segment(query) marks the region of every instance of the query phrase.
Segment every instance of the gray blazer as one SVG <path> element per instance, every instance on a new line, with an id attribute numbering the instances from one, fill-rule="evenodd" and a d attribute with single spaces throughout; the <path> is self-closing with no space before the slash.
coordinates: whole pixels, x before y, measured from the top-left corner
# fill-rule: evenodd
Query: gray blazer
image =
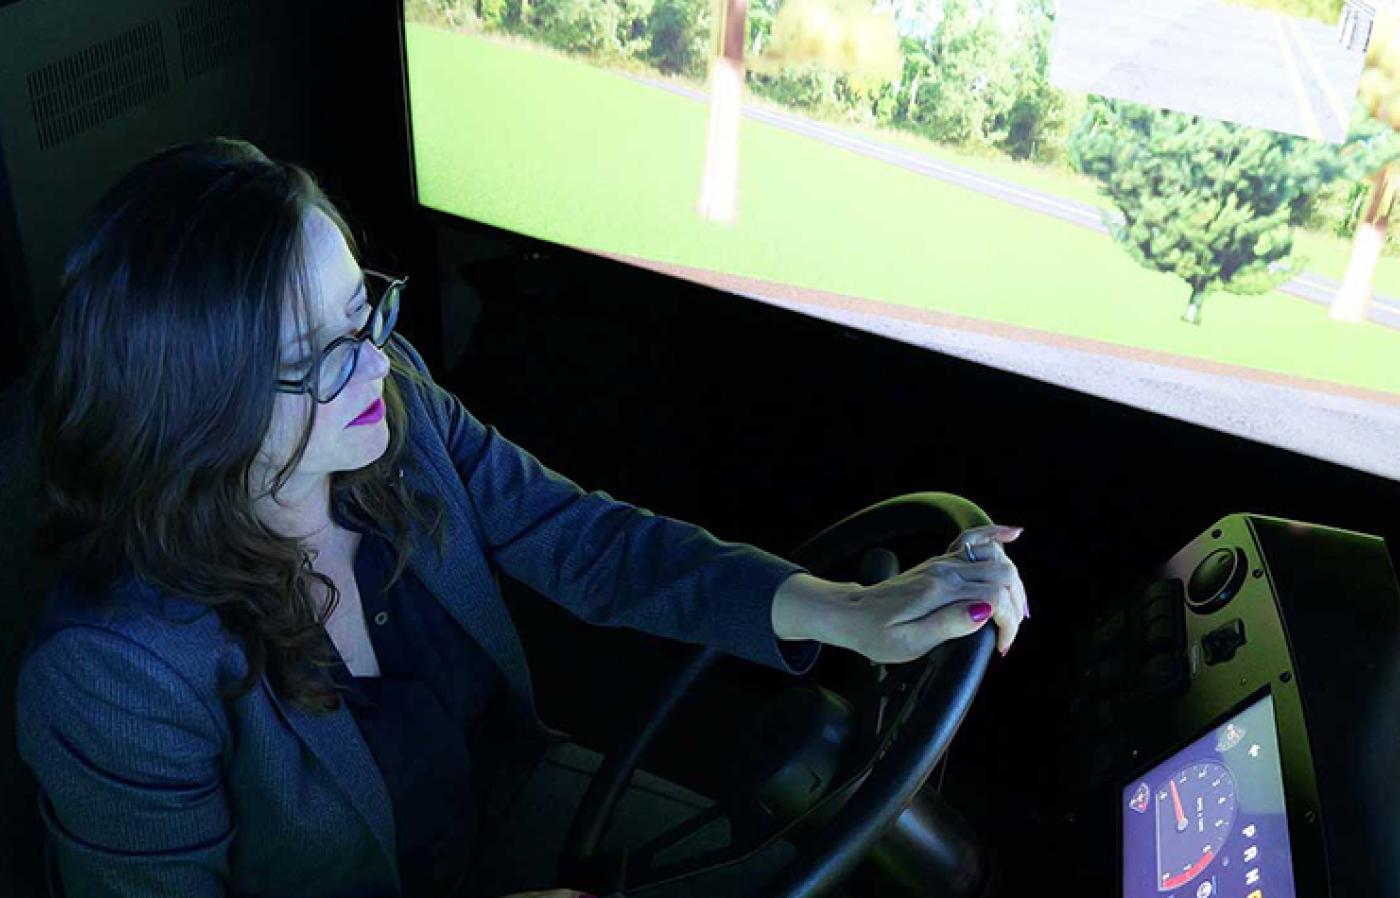
<path id="1" fill-rule="evenodd" d="M 66 587 L 51 586 L 25 652 L 17 687 L 18 749 L 37 777 L 52 895 L 86 896 L 398 896 L 400 891 L 391 805 L 384 781 L 347 708 L 314 716 L 281 701 L 264 676 L 258 688 L 237 701 L 221 702 L 217 686 L 247 673 L 246 657 L 211 608 L 127 578 L 108 595 L 109 610 Z M 771 628 L 771 600 L 782 579 L 805 569 L 747 544 L 721 542 L 701 528 L 581 489 L 475 418 L 450 391 L 401 382 L 408 413 L 407 485 L 439 495 L 446 503 L 447 550 L 440 564 L 430 538 L 418 532 L 409 568 L 498 665 L 522 732 L 541 733 L 526 660 L 494 575 L 503 571 L 587 621 L 705 645 L 785 671 L 795 644 L 779 646 Z M 392 344 L 427 375 L 422 357 L 398 334 Z M 803 643 L 799 665 L 810 668 L 812 645 Z"/>

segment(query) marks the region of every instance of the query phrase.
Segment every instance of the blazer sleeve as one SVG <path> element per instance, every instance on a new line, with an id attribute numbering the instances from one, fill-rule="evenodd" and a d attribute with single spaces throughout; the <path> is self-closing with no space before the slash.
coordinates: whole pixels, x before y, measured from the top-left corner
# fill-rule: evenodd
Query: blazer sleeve
<path id="1" fill-rule="evenodd" d="M 21 668 L 16 695 L 19 753 L 39 780 L 39 810 L 51 840 L 64 892 L 70 898 L 181 896 L 207 898 L 225 895 L 229 872 L 228 853 L 234 829 L 220 774 L 222 728 L 191 686 L 153 652 L 119 634 L 92 626 L 63 628 L 34 649 Z"/>
<path id="2" fill-rule="evenodd" d="M 820 645 L 812 641 L 780 641 L 772 629 L 772 600 L 783 579 L 808 569 L 748 544 L 721 541 L 702 528 L 615 499 L 603 491 L 586 492 L 569 479 L 543 466 L 534 456 L 473 416 L 455 395 L 432 382 L 420 355 L 404 340 L 409 355 L 430 384 L 429 402 L 450 456 L 474 510 L 489 558 L 506 573 L 593 624 L 628 627 L 675 640 L 706 645 L 747 660 L 792 673 L 804 673 L 814 665 Z"/>

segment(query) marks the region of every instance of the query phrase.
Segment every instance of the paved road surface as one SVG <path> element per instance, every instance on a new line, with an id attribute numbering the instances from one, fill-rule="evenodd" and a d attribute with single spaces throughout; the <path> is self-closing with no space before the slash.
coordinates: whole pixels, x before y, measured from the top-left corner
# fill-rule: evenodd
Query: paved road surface
<path id="1" fill-rule="evenodd" d="M 1336 26 L 1213 0 L 1061 0 L 1052 43 L 1051 83 L 1062 87 L 1333 142 L 1344 140 L 1365 54 L 1340 46 Z"/>

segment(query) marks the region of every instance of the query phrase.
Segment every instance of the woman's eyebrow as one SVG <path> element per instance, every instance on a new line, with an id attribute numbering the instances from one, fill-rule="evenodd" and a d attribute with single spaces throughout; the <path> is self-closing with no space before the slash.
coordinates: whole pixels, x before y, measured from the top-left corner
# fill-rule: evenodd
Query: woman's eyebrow
<path id="1" fill-rule="evenodd" d="M 361 271 L 358 286 L 345 305 L 345 311 L 348 316 L 351 308 L 360 297 L 366 294 L 367 288 L 367 279 L 362 269 Z M 289 361 L 285 361 L 283 365 L 293 366 L 307 361 L 316 350 L 314 348 L 311 352 L 304 354 Z M 313 332 L 311 345 L 315 347 L 320 345 L 315 341 L 329 326 L 323 326 Z"/>

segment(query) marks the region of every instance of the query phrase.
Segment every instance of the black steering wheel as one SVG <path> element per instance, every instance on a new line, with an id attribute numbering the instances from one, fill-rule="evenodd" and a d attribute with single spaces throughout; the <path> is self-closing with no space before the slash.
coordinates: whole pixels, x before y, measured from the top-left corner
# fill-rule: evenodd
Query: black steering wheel
<path id="1" fill-rule="evenodd" d="M 800 773 L 804 780 L 828 779 L 809 798 L 786 799 L 786 813 L 766 817 L 767 826 L 744 826 L 735 821 L 735 802 L 724 802 L 636 848 L 599 852 L 599 844 L 644 752 L 676 706 L 718 656 L 712 648 L 699 649 L 669 685 L 657 706 L 620 750 L 607 754 L 577 811 L 565 843 L 559 869 L 561 880 L 601 895 L 687 894 L 722 873 L 721 881 L 741 884 L 740 893 L 775 898 L 815 898 L 841 881 L 910 805 L 944 754 L 969 709 L 987 669 L 997 634 L 989 625 L 970 636 L 943 643 L 921 659 L 902 665 L 878 665 L 850 652 L 872 676 L 879 709 L 869 736 L 854 759 L 848 750 L 839 772 L 833 747 L 824 743 L 809 751 Z M 897 558 L 883 546 L 890 541 L 911 537 L 937 537 L 942 547 L 964 530 L 992 522 L 974 503 L 952 494 L 927 492 L 903 495 L 869 506 L 819 532 L 787 556 L 819 577 L 858 561 L 858 581 L 868 586 L 899 573 Z M 661 874 L 656 865 L 657 856 L 720 816 L 729 817 L 733 833 L 753 835 L 760 844 L 727 851 Z M 850 731 L 850 704 L 831 692 L 811 684 L 794 688 L 793 701 L 808 709 L 798 714 L 828 735 Z M 798 846 L 776 867 L 759 859 L 778 838 Z M 756 788 L 767 789 L 765 811 L 784 801 L 774 782 L 793 775 L 788 768 Z M 708 885 L 692 894 L 714 894 L 719 891 Z M 929 882 L 930 893 L 940 893 L 937 883 Z"/>

